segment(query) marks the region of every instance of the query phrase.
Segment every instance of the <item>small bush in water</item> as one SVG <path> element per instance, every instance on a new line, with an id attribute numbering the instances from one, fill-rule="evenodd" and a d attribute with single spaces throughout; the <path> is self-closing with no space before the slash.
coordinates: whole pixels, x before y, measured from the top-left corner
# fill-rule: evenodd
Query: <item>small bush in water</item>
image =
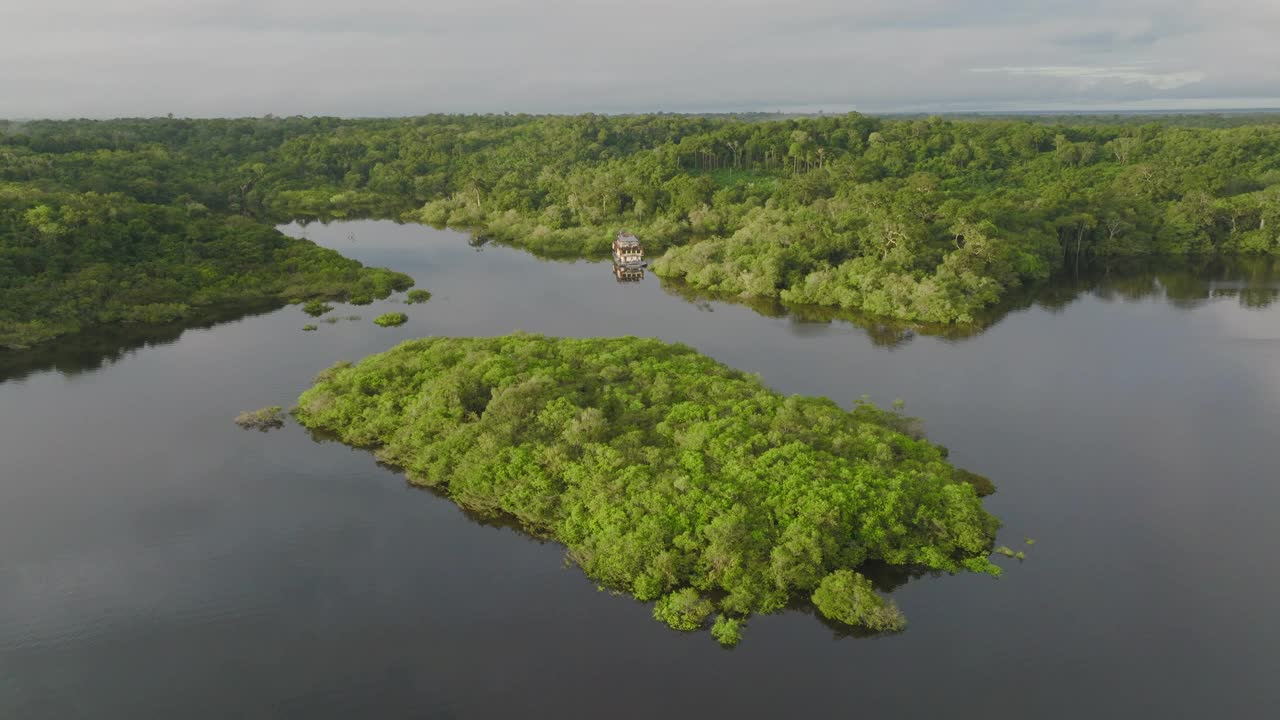
<path id="1" fill-rule="evenodd" d="M 304 304 L 302 309 L 307 314 L 313 317 L 318 317 L 333 310 L 333 306 L 318 300 L 313 300 Z"/>
<path id="2" fill-rule="evenodd" d="M 385 327 L 396 326 L 404 324 L 409 319 L 406 314 L 398 312 L 390 312 L 377 317 L 373 320 L 377 325 Z"/>
<path id="3" fill-rule="evenodd" d="M 284 418 L 282 406 L 268 406 L 257 410 L 242 412 L 235 419 L 235 423 L 243 428 L 265 431 L 283 426 Z"/>

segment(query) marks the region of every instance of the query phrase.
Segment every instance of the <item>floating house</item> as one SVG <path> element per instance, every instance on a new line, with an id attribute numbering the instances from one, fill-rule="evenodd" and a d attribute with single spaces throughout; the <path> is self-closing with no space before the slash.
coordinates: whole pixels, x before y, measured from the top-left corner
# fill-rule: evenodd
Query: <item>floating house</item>
<path id="1" fill-rule="evenodd" d="M 615 264 L 622 267 L 642 267 L 644 263 L 643 249 L 638 238 L 628 233 L 619 233 L 611 246 Z"/>

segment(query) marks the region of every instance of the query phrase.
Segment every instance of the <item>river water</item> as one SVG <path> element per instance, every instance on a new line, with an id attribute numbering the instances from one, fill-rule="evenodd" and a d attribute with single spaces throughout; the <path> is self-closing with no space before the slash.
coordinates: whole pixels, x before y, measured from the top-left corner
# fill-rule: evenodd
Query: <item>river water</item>
<path id="1" fill-rule="evenodd" d="M 339 306 L 334 316 L 362 315 L 302 333 L 310 319 L 296 307 L 208 319 L 205 327 L 101 333 L 0 361 L 0 718 L 137 718 L 790 717 L 795 715 L 959 718 L 1264 717 L 1280 706 L 1280 600 L 1277 453 L 1280 436 L 1280 273 L 1224 271 L 1123 276 L 1051 291 L 968 338 L 942 338 L 798 316 L 769 317 L 737 304 L 682 297 L 654 279 L 618 283 L 608 263 L 543 261 L 510 247 L 474 246 L 463 233 L 364 221 L 286 229 L 365 262 L 408 272 L 435 295 L 426 305 Z M 563 558 L 562 547 L 470 519 L 446 500 L 413 488 L 365 452 L 314 440 L 294 424 L 270 433 L 240 430 L 230 420 L 241 410 L 292 402 L 317 370 L 423 335 L 502 335 L 515 330 L 579 336 L 642 335 L 684 342 L 785 392 L 826 395 L 846 404 L 865 393 L 884 405 L 900 397 L 958 464 L 989 476 L 1000 486 L 986 505 L 1005 522 L 999 542 L 1027 552 L 1025 562 L 1002 559 L 1004 577 L 946 576 L 913 578 L 891 593 L 912 622 L 901 636 L 840 638 L 810 614 L 795 611 L 751 619 L 740 647 L 724 651 L 705 633 L 681 635 L 650 619 L 651 607 L 598 590 Z M 383 329 L 370 320 L 391 308 L 409 312 L 406 326 Z"/>

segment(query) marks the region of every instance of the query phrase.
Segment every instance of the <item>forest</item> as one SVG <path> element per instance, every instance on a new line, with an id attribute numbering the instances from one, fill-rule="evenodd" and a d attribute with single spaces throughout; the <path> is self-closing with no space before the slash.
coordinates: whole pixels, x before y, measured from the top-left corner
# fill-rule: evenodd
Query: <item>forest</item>
<path id="1" fill-rule="evenodd" d="M 369 217 L 456 226 L 545 255 L 603 257 L 615 232 L 626 229 L 642 237 L 656 273 L 713 295 L 855 310 L 873 316 L 939 324 L 971 324 L 1022 288 L 1063 272 L 1134 258 L 1280 254 L 1280 126 L 1269 116 L 1181 116 L 1169 118 L 878 118 L 853 114 L 816 117 L 643 115 L 625 116 L 439 115 L 397 119 L 274 118 L 226 120 L 152 119 L 0 122 L 0 292 L 8 294 L 35 283 L 49 290 L 67 278 L 62 254 L 71 237 L 55 244 L 40 236 L 41 217 L 76 201 L 166 216 L 169 227 L 191 228 L 185 235 L 252 236 L 251 223 Z M 5 333 L 31 336 L 75 323 L 25 295 L 5 302 Z M 139 307 L 183 304 L 181 298 L 163 294 L 156 302 L 124 304 Z M 54 269 L 28 266 L 34 253 Z M 136 236 L 121 225 L 117 237 Z"/>
<path id="2" fill-rule="evenodd" d="M 203 309 L 225 303 L 246 306 L 265 299 L 296 302 L 313 297 L 370 299 L 412 286 L 409 276 L 380 269 L 373 269 L 309 242 L 285 236 L 268 225 L 237 215 L 213 214 L 193 203 L 160 205 L 143 203 L 122 194 L 46 192 L 0 184 L 0 349 L 20 349 L 93 326 L 112 323 L 162 324 L 203 315 Z"/>
<path id="3" fill-rule="evenodd" d="M 602 586 L 655 604 L 654 617 L 679 630 L 698 630 L 718 611 L 713 635 L 726 644 L 736 643 L 746 616 L 780 610 L 793 601 L 808 601 L 831 622 L 877 631 L 901 630 L 906 620 L 857 568 L 871 562 L 951 572 L 1000 573 L 988 558 L 999 522 L 983 508 L 979 496 L 993 490 L 988 479 L 949 465 L 946 450 L 923 439 L 916 420 L 860 401 L 848 412 L 829 399 L 778 394 L 750 375 L 729 368 L 686 347 L 648 339 L 562 339 L 519 333 L 497 338 L 434 338 L 409 341 L 356 363 L 340 363 L 322 372 L 300 398 L 294 414 L 303 425 L 353 446 L 373 449 L 378 459 L 404 470 L 411 482 L 435 488 L 471 512 L 516 519 L 527 531 L 564 543 L 569 559 Z"/>

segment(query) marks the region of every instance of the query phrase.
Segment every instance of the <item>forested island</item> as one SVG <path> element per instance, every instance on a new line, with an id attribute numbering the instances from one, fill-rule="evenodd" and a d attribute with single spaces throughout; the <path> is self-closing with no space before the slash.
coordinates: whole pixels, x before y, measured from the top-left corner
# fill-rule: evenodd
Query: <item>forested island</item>
<path id="1" fill-rule="evenodd" d="M 778 119 L 767 116 L 661 116 L 442 115 L 400 119 L 274 118 L 227 120 L 152 119 L 0 122 L 0 346 L 23 346 L 94 323 L 173 319 L 200 305 L 250 297 L 372 296 L 405 286 L 404 276 L 369 270 L 269 228 L 278 220 L 370 217 L 452 225 L 549 255 L 603 257 L 614 234 L 622 228 L 641 235 L 658 274 L 712 294 L 844 308 L 884 317 L 943 324 L 970 323 L 1019 288 L 1060 270 L 1116 258 L 1277 253 L 1280 249 L 1280 126 L 1259 115 L 1241 119 L 1184 116 L 1174 119 L 884 119 L 858 115 Z"/>
<path id="2" fill-rule="evenodd" d="M 698 630 L 718 611 L 713 634 L 726 645 L 736 643 L 743 618 L 778 610 L 795 601 L 810 601 L 829 621 L 876 631 L 901 630 L 905 621 L 893 602 L 875 592 L 858 567 L 873 562 L 950 572 L 999 573 L 988 558 L 999 522 L 983 509 L 979 495 L 992 489 L 987 479 L 949 465 L 946 450 L 923 439 L 913 419 L 860 401 L 848 412 L 829 399 L 780 395 L 750 375 L 728 368 L 686 347 L 648 339 L 557 339 L 522 333 L 498 338 L 412 340 L 353 364 L 343 362 L 321 373 L 298 401 L 295 416 L 306 427 L 374 451 L 378 459 L 404 470 L 411 482 L 437 489 L 471 512 L 514 518 L 528 531 L 564 543 L 570 559 L 603 586 L 655 604 L 654 616 L 678 630 Z"/>

